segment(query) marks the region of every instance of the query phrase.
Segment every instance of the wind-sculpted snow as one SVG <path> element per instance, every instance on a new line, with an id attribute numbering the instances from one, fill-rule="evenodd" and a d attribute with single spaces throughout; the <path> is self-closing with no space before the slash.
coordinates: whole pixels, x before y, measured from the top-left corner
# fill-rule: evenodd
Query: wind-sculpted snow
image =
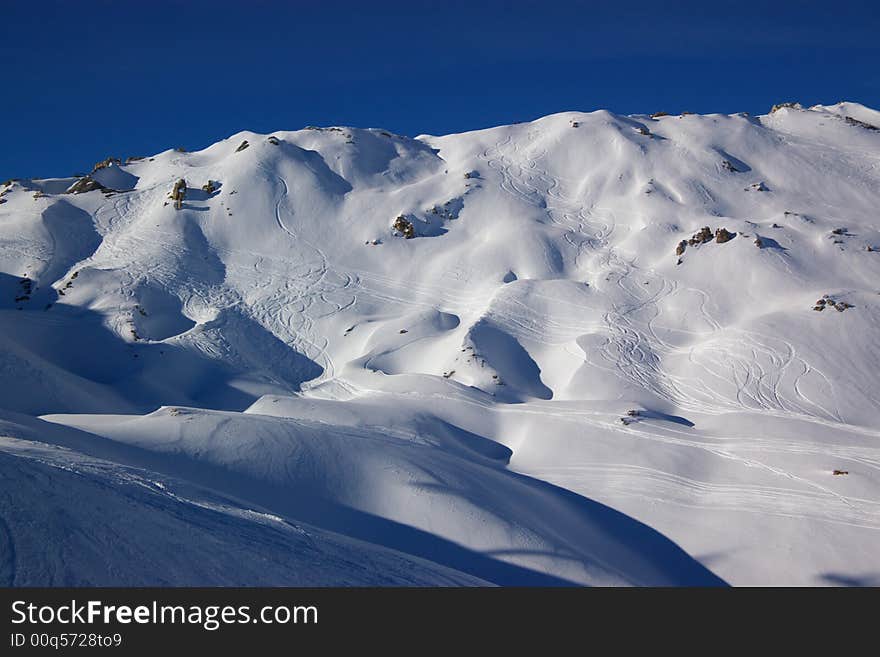
<path id="1" fill-rule="evenodd" d="M 0 408 L 14 415 L 0 451 L 8 481 L 32 476 L 0 512 L 0 547 L 16 556 L 0 560 L 0 576 L 16 583 L 169 583 L 826 584 L 875 582 L 880 574 L 880 356 L 877 327 L 880 320 L 880 114 L 853 102 L 807 109 L 787 105 L 759 118 L 745 115 L 620 116 L 605 111 L 559 114 L 526 123 L 455 135 L 410 138 L 375 129 L 315 128 L 269 134 L 240 133 L 197 152 L 168 151 L 143 159 L 108 161 L 93 173 L 94 191 L 65 193 L 77 179 L 23 180 L 0 188 Z M 60 509 L 80 498 L 71 521 L 101 532 L 97 490 L 110 490 L 108 519 L 131 505 L 156 537 L 188 535 L 190 547 L 168 568 L 131 549 L 132 575 L 96 576 L 86 562 L 69 561 L 74 545 L 61 539 L 55 553 L 33 547 L 52 538 L 49 524 L 34 523 L 31 536 L 10 509 L 42 494 Z M 296 561 L 313 557 L 290 526 L 325 532 L 316 549 L 336 555 L 296 580 Z M 226 568 L 226 558 L 252 544 L 277 566 L 265 571 Z M 166 499 L 157 488 L 132 498 L 118 473 L 198 492 Z M 178 566 L 210 551 L 228 524 L 228 539 L 201 571 L 186 577 Z M 191 504 L 215 496 L 235 513 Z M 250 513 L 269 514 L 285 526 L 253 524 Z M 187 187 L 179 202 L 169 196 L 181 178 Z M 293 557 L 286 564 L 275 549 L 286 542 Z M 405 559 L 423 564 L 407 579 Z"/>
<path id="2" fill-rule="evenodd" d="M 127 584 L 146 586 L 215 585 L 237 586 L 318 585 L 357 586 L 394 585 L 486 585 L 479 580 L 427 562 L 304 525 L 294 524 L 267 512 L 243 507 L 233 500 L 152 473 L 87 457 L 80 453 L 16 439 L 0 438 L 0 479 L 11 484 L 0 489 L 0 544 L 3 548 L 0 575 L 3 586 L 91 586 Z"/>

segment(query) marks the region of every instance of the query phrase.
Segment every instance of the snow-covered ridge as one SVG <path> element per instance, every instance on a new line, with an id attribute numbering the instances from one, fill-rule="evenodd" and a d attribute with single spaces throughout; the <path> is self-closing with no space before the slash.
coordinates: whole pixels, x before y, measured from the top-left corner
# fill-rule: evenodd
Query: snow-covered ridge
<path id="1" fill-rule="evenodd" d="M 876 583 L 880 572 L 880 415 L 880 295 L 880 113 L 852 102 L 807 108 L 783 103 L 767 115 L 633 115 L 567 112 L 525 123 L 454 135 L 408 138 L 377 129 L 313 128 L 267 135 L 241 132 L 196 153 L 173 149 L 145 158 L 107 159 L 84 178 L 14 181 L 0 188 L 0 378 L 4 473 L 15 480 L 18 462 L 45 473 L 47 492 L 66 485 L 51 474 L 59 459 L 82 478 L 83 505 L 115 468 L 187 490 L 186 500 L 223 498 L 240 523 L 264 514 L 314 529 L 342 565 L 345 549 L 394 564 L 385 583 L 739 583 Z M 87 581 L 90 575 L 40 577 L 40 555 L 17 553 L 6 580 L 16 583 Z M 24 493 L 0 498 L 0 541 L 37 543 L 12 516 Z M 310 565 L 307 582 L 374 582 L 339 565 L 333 577 Z M 218 578 L 225 564 L 219 557 L 195 582 L 244 581 Z M 257 529 L 241 529 L 242 544 L 277 545 Z M 265 574 L 279 583 L 297 583 L 280 565 Z M 49 444 L 68 450 L 51 461 L 39 455 Z M 210 543 L 194 542 L 191 558 L 201 560 Z M 423 565 L 403 578 L 407 558 Z M 169 497 L 169 515 L 186 516 Z"/>

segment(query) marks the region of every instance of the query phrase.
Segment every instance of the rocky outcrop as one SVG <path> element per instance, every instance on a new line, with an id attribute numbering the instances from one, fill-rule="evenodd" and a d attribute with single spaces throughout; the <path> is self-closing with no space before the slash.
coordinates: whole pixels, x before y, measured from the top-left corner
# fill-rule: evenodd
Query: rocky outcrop
<path id="1" fill-rule="evenodd" d="M 95 164 L 93 168 L 92 173 L 94 173 L 99 170 L 115 165 L 120 165 L 122 161 L 118 158 L 113 157 L 109 157 Z"/>
<path id="2" fill-rule="evenodd" d="M 708 226 L 704 226 L 701 230 L 694 234 L 687 242 L 688 245 L 693 246 L 708 242 L 713 239 L 713 235 L 710 228 Z"/>
<path id="3" fill-rule="evenodd" d="M 849 116 L 845 116 L 844 121 L 849 125 L 869 130 L 876 131 L 880 130 L 878 127 L 853 118 Z"/>
<path id="4" fill-rule="evenodd" d="M 249 147 L 249 142 L 245 139 L 238 147 L 235 152 L 239 152 L 244 150 Z"/>
<path id="5" fill-rule="evenodd" d="M 180 178 L 174 185 L 170 197 L 174 202 L 175 209 L 181 209 L 182 203 L 186 196 L 187 184 L 185 179 Z"/>
<path id="6" fill-rule="evenodd" d="M 769 113 L 772 114 L 784 108 L 802 109 L 802 104 L 795 102 L 785 102 L 773 105 Z"/>
<path id="7" fill-rule="evenodd" d="M 689 239 L 680 241 L 677 246 L 675 252 L 676 256 L 682 256 L 685 252 L 688 246 L 696 246 L 710 242 L 714 239 L 716 243 L 722 244 L 728 242 L 737 235 L 723 227 L 716 229 L 714 234 L 709 226 L 705 226 L 692 235 Z M 681 258 L 677 264 L 681 264 Z"/>
<path id="8" fill-rule="evenodd" d="M 842 301 L 837 301 L 829 295 L 825 295 L 820 299 L 818 300 L 813 308 L 816 311 L 822 311 L 828 308 L 833 308 L 839 312 L 843 312 L 854 307 L 852 304 Z"/>
<path id="9" fill-rule="evenodd" d="M 399 215 L 392 226 L 393 229 L 407 239 L 411 239 L 415 237 L 415 228 L 412 222 L 403 215 Z"/>
<path id="10" fill-rule="evenodd" d="M 715 241 L 720 244 L 728 242 L 735 237 L 735 233 L 730 232 L 726 228 L 722 227 L 715 230 Z"/>
<path id="11" fill-rule="evenodd" d="M 73 194 L 79 194 L 99 190 L 105 193 L 110 193 L 114 191 L 106 187 L 98 181 L 87 175 L 80 178 L 67 189 L 64 193 Z"/>

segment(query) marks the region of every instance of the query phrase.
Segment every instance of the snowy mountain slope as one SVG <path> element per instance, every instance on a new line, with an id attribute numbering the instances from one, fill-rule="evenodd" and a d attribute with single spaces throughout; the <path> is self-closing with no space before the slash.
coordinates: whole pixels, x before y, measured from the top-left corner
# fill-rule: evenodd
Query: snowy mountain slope
<path id="1" fill-rule="evenodd" d="M 323 585 L 351 586 L 388 585 L 487 585 L 481 581 L 412 557 L 287 521 L 275 515 L 240 506 L 238 502 L 188 484 L 42 442 L 6 437 L 0 439 L 0 508 L 2 512 L 0 578 L 3 586 L 96 586 L 122 583 L 145 586 L 219 585 L 232 586 Z"/>
<path id="2" fill-rule="evenodd" d="M 438 546 L 438 542 L 450 541 L 476 554 L 498 555 L 499 560 L 536 573 L 548 573 L 561 581 L 600 584 L 716 584 L 721 582 L 670 542 L 648 528 L 606 508 L 504 470 L 508 451 L 490 451 L 468 443 L 482 439 L 429 421 L 414 425 L 415 432 L 335 427 L 329 423 L 166 407 L 147 416 L 46 416 L 47 420 L 75 426 L 118 442 L 169 455 L 157 468 L 258 504 L 272 512 L 429 559 L 483 577 L 506 577 L 498 583 L 513 583 L 506 570 L 537 583 L 553 583 L 552 579 L 502 568 L 473 556 Z"/>
<path id="3" fill-rule="evenodd" d="M 149 465 L 119 454 L 111 462 L 157 471 L 259 505 L 287 518 L 406 552 L 499 584 L 545 575 L 581 583 L 707 583 L 714 574 L 733 584 L 870 583 L 880 576 L 878 321 L 880 317 L 880 123 L 877 112 L 851 102 L 831 106 L 781 107 L 766 115 L 620 116 L 605 112 L 557 114 L 529 123 L 442 137 L 402 137 L 378 130 L 316 128 L 263 135 L 242 132 L 196 153 L 173 151 L 97 168 L 90 177 L 106 189 L 64 194 L 78 179 L 19 181 L 5 187 L 0 206 L 0 380 L 3 409 L 46 418 L 157 456 Z M 187 181 L 179 209 L 169 195 L 178 179 Z M 657 559 L 635 544 L 637 535 L 663 553 Z M 322 519 L 310 506 L 312 499 L 334 511 Z M 174 460 L 210 468 L 197 477 Z"/>

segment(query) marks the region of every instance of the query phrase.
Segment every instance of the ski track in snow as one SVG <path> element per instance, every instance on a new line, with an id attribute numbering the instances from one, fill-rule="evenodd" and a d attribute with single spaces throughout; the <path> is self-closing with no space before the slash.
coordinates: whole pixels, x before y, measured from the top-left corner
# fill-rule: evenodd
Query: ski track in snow
<path id="1" fill-rule="evenodd" d="M 603 317 L 608 336 L 601 357 L 621 376 L 686 409 L 703 412 L 744 409 L 780 410 L 807 417 L 817 414 L 838 421 L 843 421 L 837 408 L 829 409 L 807 398 L 797 386 L 797 380 L 812 373 L 827 381 L 824 374 L 796 355 L 792 345 L 783 339 L 784 351 L 777 351 L 767 344 L 756 343 L 754 336 L 746 334 L 736 346 L 746 348 L 752 357 L 735 359 L 730 350 L 718 350 L 722 358 L 717 369 L 725 371 L 724 380 L 733 379 L 738 387 L 735 398 L 721 402 L 726 396 L 723 392 L 706 386 L 704 378 L 691 382 L 667 374 L 662 365 L 664 355 L 676 348 L 657 336 L 654 325 L 663 318 L 658 304 L 665 298 L 676 294 L 680 285 L 651 269 L 642 269 L 618 254 L 606 241 L 617 221 L 596 228 L 585 223 L 584 208 L 561 193 L 562 183 L 537 166 L 546 153 L 535 156 L 524 156 L 525 166 L 515 164 L 502 151 L 512 141 L 510 135 L 482 154 L 488 165 L 501 173 L 503 180 L 501 188 L 523 202 L 544 209 L 551 221 L 567 229 L 566 240 L 575 250 L 575 268 L 585 249 L 604 250 L 601 260 L 606 282 L 612 279 L 626 298 Z M 792 364 L 805 370 L 793 383 L 790 390 L 780 391 L 780 382 Z M 698 310 L 708 325 L 717 330 L 722 327 L 705 309 L 705 293 L 686 287 L 687 292 L 698 292 L 703 300 Z M 759 352 L 775 366 L 773 371 L 764 371 L 759 362 Z M 631 283 L 635 278 L 647 280 L 649 296 L 643 295 L 644 287 Z M 652 315 L 646 322 L 635 319 L 644 310 Z M 711 378 L 718 374 L 703 367 Z M 517 154 L 520 148 L 514 144 L 512 153 Z M 540 341 L 537 330 L 531 337 Z M 714 399 L 713 405 L 700 399 Z M 694 362 L 692 348 L 690 358 Z"/>

